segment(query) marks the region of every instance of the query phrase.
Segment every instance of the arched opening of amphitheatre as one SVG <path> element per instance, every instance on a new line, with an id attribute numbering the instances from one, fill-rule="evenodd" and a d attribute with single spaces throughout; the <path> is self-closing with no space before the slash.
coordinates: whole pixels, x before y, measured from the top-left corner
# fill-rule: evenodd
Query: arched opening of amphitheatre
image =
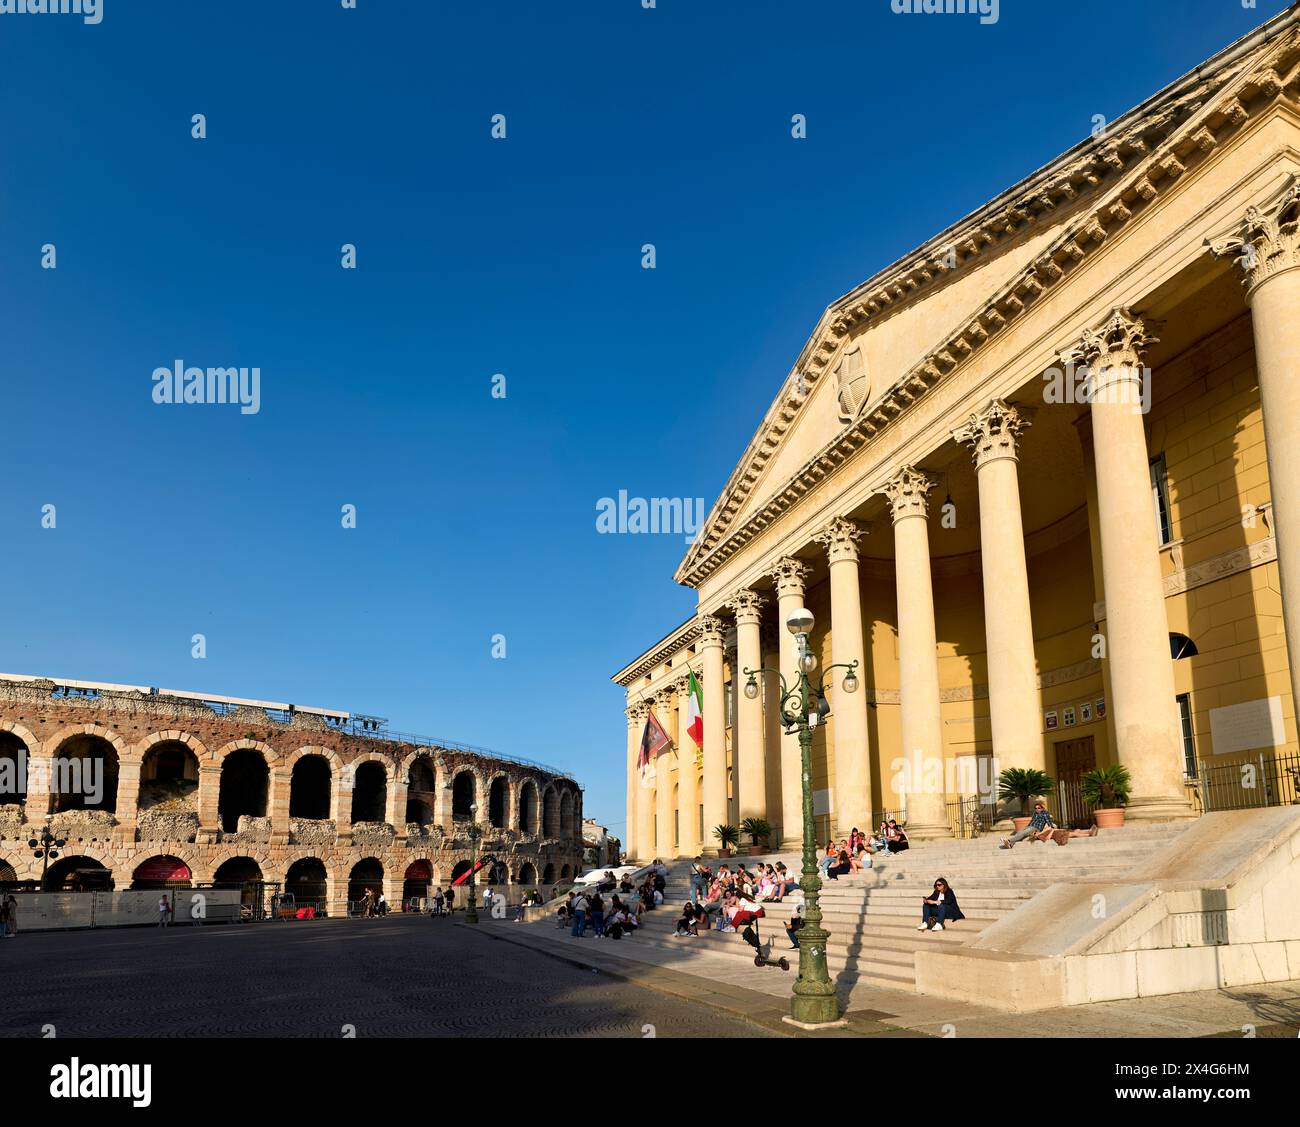
<path id="1" fill-rule="evenodd" d="M 290 782 L 290 794 L 289 817 L 311 820 L 328 820 L 331 814 L 332 776 L 330 763 L 323 755 L 309 754 L 300 757 L 294 764 Z"/>
<path id="2" fill-rule="evenodd" d="M 240 749 L 228 754 L 222 764 L 219 794 L 219 815 L 222 831 L 238 832 L 240 817 L 261 818 L 266 817 L 269 785 L 269 768 L 261 752 L 251 749 Z"/>

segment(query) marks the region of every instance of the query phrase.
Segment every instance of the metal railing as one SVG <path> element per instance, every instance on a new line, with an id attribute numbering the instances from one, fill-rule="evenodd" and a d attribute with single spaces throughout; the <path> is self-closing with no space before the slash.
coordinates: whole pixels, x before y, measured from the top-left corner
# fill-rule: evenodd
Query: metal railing
<path id="1" fill-rule="evenodd" d="M 1300 804 L 1300 754 L 1279 755 L 1261 752 L 1255 759 L 1214 766 L 1200 765 L 1199 786 L 1203 812 L 1209 812 Z"/>
<path id="2" fill-rule="evenodd" d="M 991 831 L 994 824 L 998 819 L 998 810 L 996 801 L 986 801 L 977 796 L 946 802 L 949 831 L 956 837 L 960 839 L 974 838 Z"/>

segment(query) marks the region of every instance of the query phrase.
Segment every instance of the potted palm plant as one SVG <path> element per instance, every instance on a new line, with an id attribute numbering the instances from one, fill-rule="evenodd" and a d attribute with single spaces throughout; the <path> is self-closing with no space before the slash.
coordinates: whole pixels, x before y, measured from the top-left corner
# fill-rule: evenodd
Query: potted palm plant
<path id="1" fill-rule="evenodd" d="M 1131 779 L 1129 772 L 1121 763 L 1096 768 L 1084 773 L 1080 779 L 1080 792 L 1082 800 L 1092 808 L 1098 828 L 1117 828 L 1123 826 L 1125 818 L 1125 807 L 1129 798 Z"/>
<path id="2" fill-rule="evenodd" d="M 722 824 L 714 827 L 713 834 L 719 843 L 719 857 L 730 857 L 732 853 L 732 848 L 738 845 L 739 837 L 739 830 L 732 824 Z"/>
<path id="3" fill-rule="evenodd" d="M 1018 801 L 1022 815 L 1012 818 L 1017 832 L 1025 828 L 1031 820 L 1030 805 L 1033 800 L 1051 792 L 1054 787 L 1054 780 L 1045 772 L 1036 768 L 1006 768 L 1000 773 L 998 781 L 998 797 L 1005 801 Z"/>
<path id="4" fill-rule="evenodd" d="M 742 822 L 741 831 L 751 836 L 751 844 L 748 851 L 750 855 L 758 855 L 767 847 L 767 843 L 772 831 L 772 827 L 768 821 L 759 817 L 749 817 Z"/>

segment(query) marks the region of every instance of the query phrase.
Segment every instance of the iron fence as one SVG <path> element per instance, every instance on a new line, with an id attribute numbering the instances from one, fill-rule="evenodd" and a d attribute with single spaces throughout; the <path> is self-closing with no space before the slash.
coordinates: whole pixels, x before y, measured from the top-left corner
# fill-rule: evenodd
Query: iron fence
<path id="1" fill-rule="evenodd" d="M 972 838 L 991 831 L 994 824 L 999 818 L 996 801 L 987 801 L 977 796 L 972 796 L 947 802 L 946 806 L 949 829 L 953 836 L 961 839 Z"/>
<path id="2" fill-rule="evenodd" d="M 1300 754 L 1279 755 L 1261 752 L 1256 759 L 1208 767 L 1202 763 L 1198 772 L 1201 805 L 1204 812 L 1258 808 L 1300 804 Z"/>

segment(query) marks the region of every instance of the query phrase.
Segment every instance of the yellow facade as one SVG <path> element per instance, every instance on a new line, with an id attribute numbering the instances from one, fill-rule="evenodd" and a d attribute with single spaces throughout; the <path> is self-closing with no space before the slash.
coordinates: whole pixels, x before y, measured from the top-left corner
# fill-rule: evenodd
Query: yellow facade
<path id="1" fill-rule="evenodd" d="M 741 648 L 791 677 L 794 668 L 778 608 L 805 604 L 817 619 L 811 640 L 821 670 L 855 652 L 864 691 L 849 697 L 832 681 L 832 719 L 815 733 L 813 776 L 819 837 L 896 815 L 919 837 L 952 833 L 957 801 L 979 793 L 970 757 L 992 757 L 998 767 L 1040 765 L 1057 778 L 1118 761 L 1134 774 L 1130 819 L 1190 817 L 1210 804 L 1291 801 L 1297 752 L 1294 652 L 1300 635 L 1300 347 L 1300 114 L 1296 96 L 1300 35 L 1295 10 L 1270 22 L 1256 40 L 1230 49 L 835 303 L 824 313 L 675 577 L 698 592 L 698 614 L 615 674 L 628 696 L 628 855 L 681 856 L 716 846 L 712 826 L 757 812 L 775 826 L 773 844 L 799 842 L 797 741 L 781 734 L 770 675 L 756 713 L 744 713 Z M 649 707 L 674 741 L 649 788 L 637 777 L 636 752 Z M 702 766 L 679 718 L 688 667 L 704 680 L 706 701 Z M 723 705 L 709 710 L 710 680 L 725 682 Z M 1091 398 L 1068 380 L 1089 374 Z M 758 626 L 741 618 L 757 602 Z"/>

